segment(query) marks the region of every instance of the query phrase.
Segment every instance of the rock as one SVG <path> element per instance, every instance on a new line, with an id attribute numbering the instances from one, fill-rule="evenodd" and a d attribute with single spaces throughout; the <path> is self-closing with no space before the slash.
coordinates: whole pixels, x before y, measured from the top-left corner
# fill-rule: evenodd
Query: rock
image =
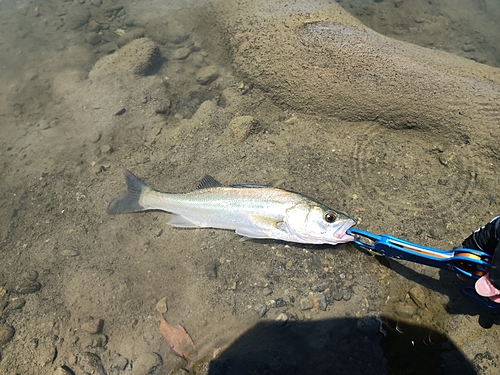
<path id="1" fill-rule="evenodd" d="M 277 298 L 275 301 L 275 307 L 279 308 L 281 307 L 285 307 L 286 305 L 286 303 L 284 299 L 282 298 Z"/>
<path id="2" fill-rule="evenodd" d="M 186 47 L 183 47 L 176 49 L 172 55 L 172 58 L 176 60 L 184 60 L 190 55 L 192 51 L 188 48 Z"/>
<path id="3" fill-rule="evenodd" d="M 2 346 L 9 342 L 13 337 L 15 333 L 15 329 L 11 326 L 7 324 L 0 324 L 0 346 Z"/>
<path id="4" fill-rule="evenodd" d="M 162 314 L 166 313 L 168 311 L 167 300 L 166 302 L 166 297 L 164 297 L 158 301 L 156 305 L 156 311 Z"/>
<path id="5" fill-rule="evenodd" d="M 149 353 L 144 355 L 140 355 L 133 363 L 131 375 L 150 375 L 155 374 L 157 370 L 163 363 L 162 357 L 155 353 Z"/>
<path id="6" fill-rule="evenodd" d="M 219 72 L 217 66 L 212 65 L 200 68 L 196 76 L 196 78 L 197 82 L 202 85 L 207 85 L 211 83 L 216 80 L 219 76 Z"/>
<path id="7" fill-rule="evenodd" d="M 272 294 L 272 289 L 268 287 L 265 287 L 262 292 L 264 296 L 268 296 L 268 295 Z"/>
<path id="8" fill-rule="evenodd" d="M 88 333 L 93 334 L 98 334 L 102 333 L 102 331 L 104 323 L 103 319 L 96 319 L 92 317 L 91 317 L 81 325 L 82 330 L 83 330 Z"/>
<path id="9" fill-rule="evenodd" d="M 57 367 L 53 374 L 54 375 L 74 375 L 74 372 L 66 366 L 60 366 L 58 367 Z"/>
<path id="10" fill-rule="evenodd" d="M 100 151 L 101 155 L 111 154 L 113 151 L 112 147 L 108 145 L 103 145 L 100 147 Z"/>
<path id="11" fill-rule="evenodd" d="M 111 368 L 112 369 L 120 371 L 124 371 L 127 367 L 129 364 L 129 360 L 126 358 L 122 356 L 117 356 L 117 357 L 113 359 L 112 363 Z"/>
<path id="12" fill-rule="evenodd" d="M 420 308 L 425 309 L 426 307 L 426 302 L 425 304 L 426 297 L 424 289 L 420 286 L 419 285 L 412 287 L 409 292 L 409 295 L 413 302 Z"/>
<path id="13" fill-rule="evenodd" d="M 108 337 L 106 335 L 102 334 L 96 334 L 98 335 L 93 335 L 92 338 L 90 345 L 91 348 L 103 348 L 107 345 L 108 341 Z"/>
<path id="14" fill-rule="evenodd" d="M 222 141 L 229 144 L 240 143 L 244 142 L 250 135 L 257 132 L 259 128 L 258 122 L 251 116 L 240 116 L 234 118 L 229 124 L 224 131 L 221 137 Z"/>
<path id="15" fill-rule="evenodd" d="M 400 303 L 396 306 L 395 310 L 397 314 L 404 318 L 411 318 L 415 313 L 415 307 L 412 306 L 405 303 Z"/>
<path id="16" fill-rule="evenodd" d="M 462 46 L 462 50 L 465 52 L 474 52 L 475 50 L 475 49 L 474 45 L 470 44 L 465 44 Z"/>
<path id="17" fill-rule="evenodd" d="M 273 308 L 277 307 L 276 306 L 276 301 L 273 299 L 269 300 L 267 300 L 266 299 L 265 304 L 268 309 Z"/>
<path id="18" fill-rule="evenodd" d="M 310 309 L 314 307 L 313 301 L 312 301 L 308 298 L 303 298 L 299 300 L 300 309 L 302 310 L 306 310 Z"/>
<path id="19" fill-rule="evenodd" d="M 90 11 L 87 9 L 78 9 L 77 11 L 75 6 L 75 11 L 67 15 L 65 22 L 66 25 L 69 29 L 74 30 L 78 29 L 87 23 L 91 16 Z"/>
<path id="20" fill-rule="evenodd" d="M 217 278 L 218 274 L 218 262 L 216 261 L 211 261 L 205 265 L 205 275 L 210 278 L 214 279 Z"/>
<path id="21" fill-rule="evenodd" d="M 321 310 L 325 311 L 327 307 L 327 303 L 326 298 L 324 294 L 319 294 L 317 297 L 318 303 Z"/>
<path id="22" fill-rule="evenodd" d="M 9 300 L 7 305 L 5 309 L 7 311 L 11 311 L 20 309 L 24 306 L 26 302 L 24 298 L 18 297 L 14 297 Z"/>
<path id="23" fill-rule="evenodd" d="M 90 32 L 98 33 L 101 29 L 101 25 L 97 22 L 93 20 L 90 20 L 87 25 L 87 26 L 86 30 Z"/>
<path id="24" fill-rule="evenodd" d="M 263 304 L 256 304 L 253 308 L 257 313 L 260 318 L 264 317 L 267 311 L 267 306 Z"/>
<path id="25" fill-rule="evenodd" d="M 288 321 L 289 318 L 287 314 L 283 313 L 280 313 L 275 319 L 275 321 L 283 324 Z"/>
<path id="26" fill-rule="evenodd" d="M 343 300 L 348 301 L 350 300 L 353 294 L 353 290 L 352 287 L 349 287 L 344 290 L 342 298 Z"/>
<path id="27" fill-rule="evenodd" d="M 8 288 L 12 293 L 21 294 L 30 294 L 35 292 L 41 289 L 41 284 L 38 282 L 34 280 L 30 280 L 25 278 L 17 281 L 8 287 Z"/>
<path id="28" fill-rule="evenodd" d="M 101 358 L 97 355 L 93 353 L 89 352 L 82 352 L 77 355 L 77 364 L 80 368 L 83 371 L 90 374 L 101 375 L 106 375 L 102 363 Z"/>
<path id="29" fill-rule="evenodd" d="M 89 44 L 94 45 L 96 45 L 100 43 L 102 39 L 101 35 L 95 32 L 91 32 L 86 35 L 86 40 Z"/>
<path id="30" fill-rule="evenodd" d="M 98 80 L 106 77 L 112 74 L 117 75 L 126 74 L 145 75 L 149 74 L 157 68 L 161 62 L 161 55 L 158 46 L 152 41 L 146 38 L 139 38 L 132 41 L 113 54 L 102 57 L 94 66 L 89 74 L 89 78 Z"/>
<path id="31" fill-rule="evenodd" d="M 153 103 L 153 108 L 156 114 L 168 114 L 170 113 L 170 109 L 171 103 L 169 99 L 166 99 L 162 100 L 155 100 Z"/>

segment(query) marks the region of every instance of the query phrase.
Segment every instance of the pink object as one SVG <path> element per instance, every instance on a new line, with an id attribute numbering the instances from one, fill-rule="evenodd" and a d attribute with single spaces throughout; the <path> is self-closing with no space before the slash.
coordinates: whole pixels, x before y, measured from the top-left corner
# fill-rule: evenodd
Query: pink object
<path id="1" fill-rule="evenodd" d="M 490 282 L 488 274 L 485 275 L 478 280 L 477 281 L 475 285 L 476 292 L 480 295 L 485 297 L 489 297 L 493 302 L 500 303 L 500 290 L 496 289 Z"/>

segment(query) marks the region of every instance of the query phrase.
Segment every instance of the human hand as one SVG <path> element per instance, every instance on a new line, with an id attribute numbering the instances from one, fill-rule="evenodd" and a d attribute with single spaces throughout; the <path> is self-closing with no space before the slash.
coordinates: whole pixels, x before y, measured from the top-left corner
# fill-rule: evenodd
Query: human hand
<path id="1" fill-rule="evenodd" d="M 500 217 L 495 217 L 492 221 L 474 232 L 469 237 L 465 239 L 462 245 L 465 247 L 484 251 L 493 256 L 492 259 L 490 272 L 476 281 L 475 288 L 477 293 L 482 296 L 488 297 L 493 301 L 500 304 Z"/>
<path id="2" fill-rule="evenodd" d="M 476 292 L 480 295 L 484 297 L 488 297 L 494 302 L 500 304 L 500 290 L 496 288 L 492 283 L 490 279 L 489 274 L 486 274 L 476 281 L 475 286 Z"/>

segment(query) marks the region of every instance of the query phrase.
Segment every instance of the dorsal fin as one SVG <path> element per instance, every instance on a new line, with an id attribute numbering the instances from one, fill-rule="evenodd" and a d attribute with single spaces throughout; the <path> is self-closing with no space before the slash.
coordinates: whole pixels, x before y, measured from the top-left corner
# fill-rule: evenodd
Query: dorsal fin
<path id="1" fill-rule="evenodd" d="M 207 174 L 208 175 L 205 175 L 199 183 L 197 187 L 197 189 L 201 189 L 217 187 L 222 187 L 223 185 L 211 176 Z"/>

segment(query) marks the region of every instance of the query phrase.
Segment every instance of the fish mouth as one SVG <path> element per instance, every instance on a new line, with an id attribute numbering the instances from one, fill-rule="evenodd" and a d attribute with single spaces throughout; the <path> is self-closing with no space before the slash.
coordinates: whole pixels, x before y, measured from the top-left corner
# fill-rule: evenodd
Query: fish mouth
<path id="1" fill-rule="evenodd" d="M 355 241 L 357 237 L 346 232 L 357 223 L 353 220 L 348 220 L 335 232 L 334 237 L 344 242 L 348 242 Z"/>

